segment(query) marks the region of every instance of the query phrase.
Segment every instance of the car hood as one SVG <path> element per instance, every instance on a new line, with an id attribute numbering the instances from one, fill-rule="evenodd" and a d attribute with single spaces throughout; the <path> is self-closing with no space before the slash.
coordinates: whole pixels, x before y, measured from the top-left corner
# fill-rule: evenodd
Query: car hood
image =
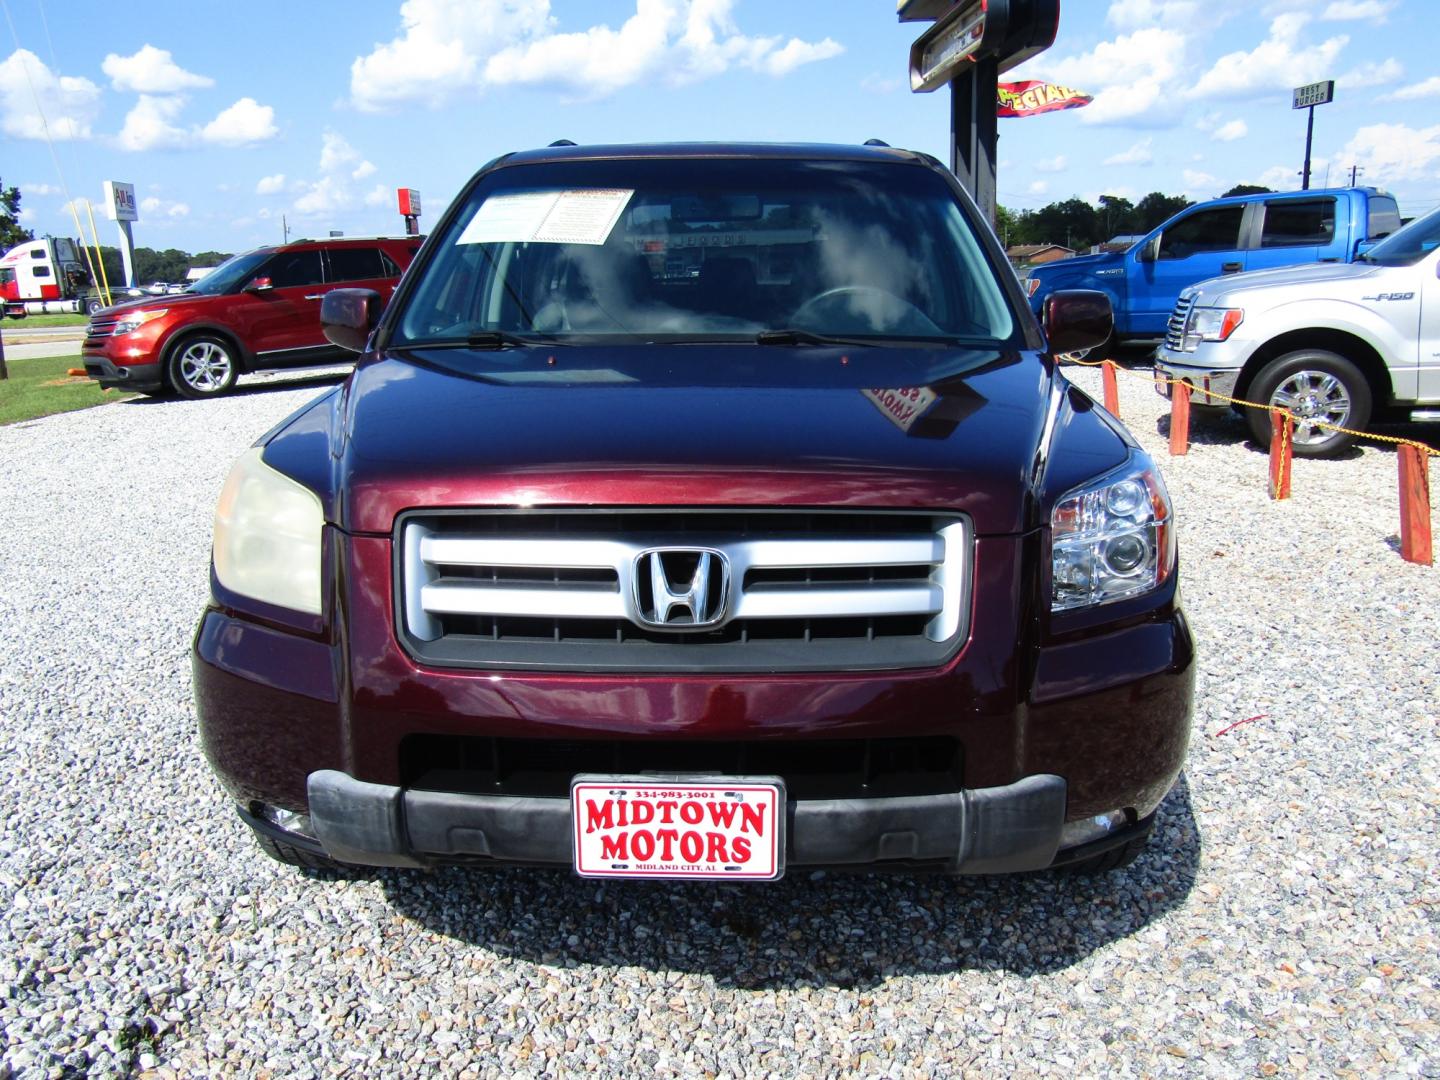
<path id="1" fill-rule="evenodd" d="M 1317 286 L 1372 277 L 1383 272 L 1387 268 L 1375 264 L 1359 263 L 1326 263 L 1286 267 L 1235 274 L 1202 282 L 1185 293 L 1193 293 L 1201 303 L 1223 302 L 1233 294 L 1257 289 Z"/>
<path id="2" fill-rule="evenodd" d="M 1033 526 L 1038 453 L 1056 403 L 1053 368 L 1030 353 L 926 349 L 657 346 L 480 352 L 462 349 L 400 351 L 364 360 L 334 400 L 327 434 L 335 463 L 332 512 L 343 529 L 389 534 L 399 512 L 418 507 L 501 506 L 798 506 L 949 509 L 970 513 L 980 534 L 1014 533 Z M 1118 465 L 1128 451 L 1118 436 L 1108 432 L 1094 471 Z M 285 472 L 286 452 L 272 445 L 265 456 Z"/>
<path id="3" fill-rule="evenodd" d="M 182 293 L 155 295 L 127 299 L 103 309 L 97 314 L 102 317 L 119 313 L 148 309 L 163 309 L 170 310 L 203 302 L 214 297 Z"/>
<path id="4" fill-rule="evenodd" d="M 1081 274 L 1109 267 L 1123 265 L 1124 253 L 1114 252 L 1105 252 L 1096 254 L 1075 256 L 1057 260 L 1032 267 L 1029 276 L 1042 278 L 1051 273 L 1061 272 L 1068 273 L 1073 272 Z"/>

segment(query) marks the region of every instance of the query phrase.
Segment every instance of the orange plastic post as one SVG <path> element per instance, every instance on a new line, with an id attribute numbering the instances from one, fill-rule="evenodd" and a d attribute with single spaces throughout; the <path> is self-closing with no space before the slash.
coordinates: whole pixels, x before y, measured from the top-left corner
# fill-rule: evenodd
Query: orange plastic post
<path id="1" fill-rule="evenodd" d="M 1102 363 L 1104 407 L 1119 419 L 1120 413 L 1118 398 L 1118 389 L 1114 361 L 1107 360 Z"/>
<path id="2" fill-rule="evenodd" d="M 1401 515 L 1400 548 L 1402 557 L 1408 561 L 1424 565 L 1433 565 L 1433 554 L 1431 524 L 1431 508 L 1429 492 L 1428 455 L 1417 446 L 1402 444 L 1398 447 L 1400 508 Z"/>
<path id="3" fill-rule="evenodd" d="M 1287 499 L 1291 496 L 1291 478 L 1293 459 L 1293 421 L 1289 415 L 1278 410 L 1271 410 L 1272 436 L 1269 463 L 1269 484 L 1271 498 L 1276 500 Z"/>
<path id="4" fill-rule="evenodd" d="M 1191 392 L 1190 385 L 1182 381 L 1172 384 L 1172 389 L 1169 443 L 1169 451 L 1172 456 L 1185 455 L 1188 451 Z"/>

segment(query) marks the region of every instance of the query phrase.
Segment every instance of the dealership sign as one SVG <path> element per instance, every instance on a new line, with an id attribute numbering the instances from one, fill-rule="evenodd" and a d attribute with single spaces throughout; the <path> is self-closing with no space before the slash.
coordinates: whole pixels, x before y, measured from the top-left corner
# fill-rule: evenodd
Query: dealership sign
<path id="1" fill-rule="evenodd" d="M 124 222 L 132 222 L 138 220 L 138 211 L 133 184 L 108 180 L 103 183 L 107 217 L 112 220 Z"/>
<path id="2" fill-rule="evenodd" d="M 1083 107 L 1093 100 L 1092 96 L 1070 87 L 1032 80 L 1019 82 L 998 84 L 997 116 L 1002 117 L 1027 117 L 1050 112 Z"/>

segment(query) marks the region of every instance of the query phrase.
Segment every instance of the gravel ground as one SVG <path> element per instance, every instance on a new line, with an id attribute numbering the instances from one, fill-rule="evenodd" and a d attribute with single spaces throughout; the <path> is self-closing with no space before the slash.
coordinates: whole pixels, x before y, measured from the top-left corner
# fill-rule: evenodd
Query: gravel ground
<path id="1" fill-rule="evenodd" d="M 795 876 L 771 888 L 584 884 L 563 873 L 376 873 L 336 881 L 272 864 L 252 846 L 201 759 L 192 713 L 187 644 L 204 596 L 211 508 L 230 460 L 271 424 L 317 392 L 317 383 L 270 382 L 215 403 L 133 401 L 0 429 L 0 765 L 10 778 L 0 789 L 0 1075 L 319 1076 L 537 1076 L 584 1070 L 620 1075 L 797 1075 L 1440 1076 L 1437 685 L 1440 573 L 1399 559 L 1395 454 L 1372 448 L 1338 462 L 1297 462 L 1290 503 L 1267 499 L 1264 455 L 1245 443 L 1239 420 L 1197 421 L 1190 456 L 1162 460 L 1179 509 L 1187 605 L 1202 649 L 1195 733 L 1186 776 L 1165 804 L 1154 843 L 1132 870 L 1093 881 Z M 1144 380 L 1122 377 L 1122 413 L 1144 443 L 1163 456 L 1164 405 Z M 1096 371 L 1074 376 L 1098 395 Z"/>

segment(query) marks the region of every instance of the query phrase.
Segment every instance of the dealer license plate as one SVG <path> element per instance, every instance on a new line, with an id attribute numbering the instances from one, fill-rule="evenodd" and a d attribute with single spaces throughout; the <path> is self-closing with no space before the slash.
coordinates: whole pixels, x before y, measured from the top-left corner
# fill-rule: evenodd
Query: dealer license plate
<path id="1" fill-rule="evenodd" d="M 673 878 L 775 881 L 783 875 L 785 789 L 781 778 L 722 778 L 676 782 L 651 778 L 584 775 L 575 777 L 571 787 L 575 872 L 584 877 Z"/>

